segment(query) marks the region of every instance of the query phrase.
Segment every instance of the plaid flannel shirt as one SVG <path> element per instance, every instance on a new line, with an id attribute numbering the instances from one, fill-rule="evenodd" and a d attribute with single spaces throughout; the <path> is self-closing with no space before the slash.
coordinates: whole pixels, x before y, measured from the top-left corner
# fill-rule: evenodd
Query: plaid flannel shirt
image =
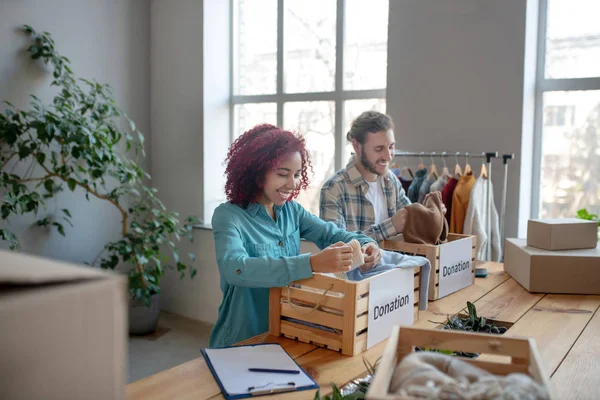
<path id="1" fill-rule="evenodd" d="M 379 224 L 375 224 L 375 213 L 373 205 L 366 197 L 369 187 L 367 182 L 356 168 L 354 164 L 354 158 L 351 158 L 345 169 L 340 170 L 322 186 L 320 194 L 320 218 L 326 221 L 333 221 L 339 228 L 354 232 L 359 232 L 378 241 L 387 239 L 397 234 L 390 218 L 399 210 L 405 206 L 411 204 L 400 182 L 390 169 L 384 177 L 380 176 L 376 179 L 383 179 L 383 192 L 387 204 L 388 218 Z"/>

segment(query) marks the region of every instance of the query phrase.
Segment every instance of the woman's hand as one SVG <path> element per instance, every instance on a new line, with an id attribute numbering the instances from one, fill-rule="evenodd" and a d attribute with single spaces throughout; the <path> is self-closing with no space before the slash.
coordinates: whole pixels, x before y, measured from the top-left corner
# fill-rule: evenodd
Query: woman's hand
<path id="1" fill-rule="evenodd" d="M 364 255 L 365 264 L 362 266 L 360 268 L 363 273 L 373 268 L 378 264 L 381 259 L 381 252 L 379 248 L 376 244 L 372 242 L 368 242 L 362 247 L 362 251 Z"/>
<path id="2" fill-rule="evenodd" d="M 345 272 L 349 271 L 352 263 L 352 248 L 344 243 L 342 242 L 338 242 L 324 249 L 317 254 L 311 255 L 310 260 L 311 267 L 313 272 L 324 273 L 328 273 Z"/>

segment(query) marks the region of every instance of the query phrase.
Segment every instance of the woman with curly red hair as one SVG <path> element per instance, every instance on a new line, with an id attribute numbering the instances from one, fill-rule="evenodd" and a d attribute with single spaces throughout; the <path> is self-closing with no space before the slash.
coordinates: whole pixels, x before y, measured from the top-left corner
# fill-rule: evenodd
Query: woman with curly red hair
<path id="1" fill-rule="evenodd" d="M 343 244 L 357 238 L 365 252 L 368 246 L 380 257 L 376 243 L 366 236 L 340 230 L 331 222 L 326 223 L 310 213 L 293 200 L 308 184 L 309 157 L 303 137 L 268 124 L 254 127 L 238 138 L 230 148 L 227 158 L 225 191 L 229 201 L 220 205 L 215 211 L 212 220 L 217 262 L 220 271 L 223 299 L 218 311 L 218 318 L 210 337 L 210 348 L 229 346 L 268 330 L 269 306 L 269 288 L 286 286 L 292 282 L 311 277 L 314 271 L 324 273 L 348 271 L 352 262 L 352 249 Z M 316 254 L 299 254 L 301 237 L 314 242 L 322 250 Z"/>

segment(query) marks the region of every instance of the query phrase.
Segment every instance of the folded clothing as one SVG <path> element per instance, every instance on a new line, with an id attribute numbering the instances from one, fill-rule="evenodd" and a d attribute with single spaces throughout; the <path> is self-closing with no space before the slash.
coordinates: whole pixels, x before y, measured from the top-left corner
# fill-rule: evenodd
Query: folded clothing
<path id="1" fill-rule="evenodd" d="M 413 256 L 384 250 L 380 250 L 382 256 L 380 262 L 373 268 L 364 272 L 359 268 L 353 270 L 346 273 L 345 272 L 333 274 L 323 274 L 328 276 L 355 281 L 360 281 L 364 279 L 372 277 L 387 271 L 397 268 L 415 268 L 420 267 L 420 279 L 419 283 L 420 287 L 419 308 L 421 310 L 427 309 L 428 297 L 429 279 L 431 264 L 427 258 L 419 256 Z"/>
<path id="2" fill-rule="evenodd" d="M 415 203 L 406 206 L 407 213 L 406 222 L 402 233 L 405 241 L 409 243 L 414 243 L 435 245 L 446 242 L 448 231 L 448 225 L 442 209 L 442 200 L 440 192 L 432 192 L 426 196 L 423 204 Z"/>
<path id="3" fill-rule="evenodd" d="M 541 400 L 550 399 L 546 389 L 527 375 L 519 373 L 513 373 L 506 376 L 493 375 L 482 369 L 452 356 L 440 353 L 422 351 L 424 352 L 414 352 L 404 357 L 395 369 L 389 388 L 390 392 L 398 395 L 402 398 L 439 399 L 491 400 L 504 399 L 522 399 Z"/>

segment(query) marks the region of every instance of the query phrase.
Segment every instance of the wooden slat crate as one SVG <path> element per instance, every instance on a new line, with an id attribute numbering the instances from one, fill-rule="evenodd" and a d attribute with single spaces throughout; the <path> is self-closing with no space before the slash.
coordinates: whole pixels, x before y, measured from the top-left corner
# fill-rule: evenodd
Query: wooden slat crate
<path id="1" fill-rule="evenodd" d="M 367 349 L 367 337 L 369 294 L 370 282 L 374 277 L 368 278 L 358 282 L 335 278 L 319 274 L 315 274 L 312 278 L 298 281 L 292 285 L 281 288 L 270 288 L 270 310 L 269 333 L 276 336 L 282 336 L 327 348 L 350 356 L 359 354 Z M 418 320 L 418 314 L 420 286 L 420 267 L 414 269 L 414 320 Z M 286 320 L 285 317 L 321 326 L 328 330 L 312 327 Z M 376 276 L 384 275 L 394 270 L 391 270 Z M 295 304 L 289 304 L 290 299 Z"/>
<path id="2" fill-rule="evenodd" d="M 422 256 L 428 259 L 431 263 L 429 287 L 428 299 L 433 301 L 440 299 L 439 292 L 440 256 L 440 245 L 434 245 L 407 243 L 401 240 L 386 240 L 379 243 L 379 247 L 384 250 L 400 252 L 410 255 L 415 255 Z M 475 262 L 477 238 L 475 236 L 449 233 L 448 236 L 448 242 L 459 240 L 471 240 L 472 256 L 471 254 L 472 284 L 475 277 Z"/>
<path id="3" fill-rule="evenodd" d="M 389 338 L 385 349 L 366 397 L 370 400 L 404 400 L 400 395 L 389 393 L 390 384 L 396 367 L 404 357 L 414 351 L 415 347 L 426 348 L 437 348 L 450 351 L 476 353 L 482 355 L 476 359 L 460 358 L 462 360 L 494 374 L 503 376 L 516 372 L 527 374 L 535 381 L 545 387 L 552 400 L 552 394 L 548 376 L 535 341 L 531 338 L 519 338 L 488 334 L 396 326 Z M 483 355 L 488 356 L 488 361 L 479 360 Z"/>

